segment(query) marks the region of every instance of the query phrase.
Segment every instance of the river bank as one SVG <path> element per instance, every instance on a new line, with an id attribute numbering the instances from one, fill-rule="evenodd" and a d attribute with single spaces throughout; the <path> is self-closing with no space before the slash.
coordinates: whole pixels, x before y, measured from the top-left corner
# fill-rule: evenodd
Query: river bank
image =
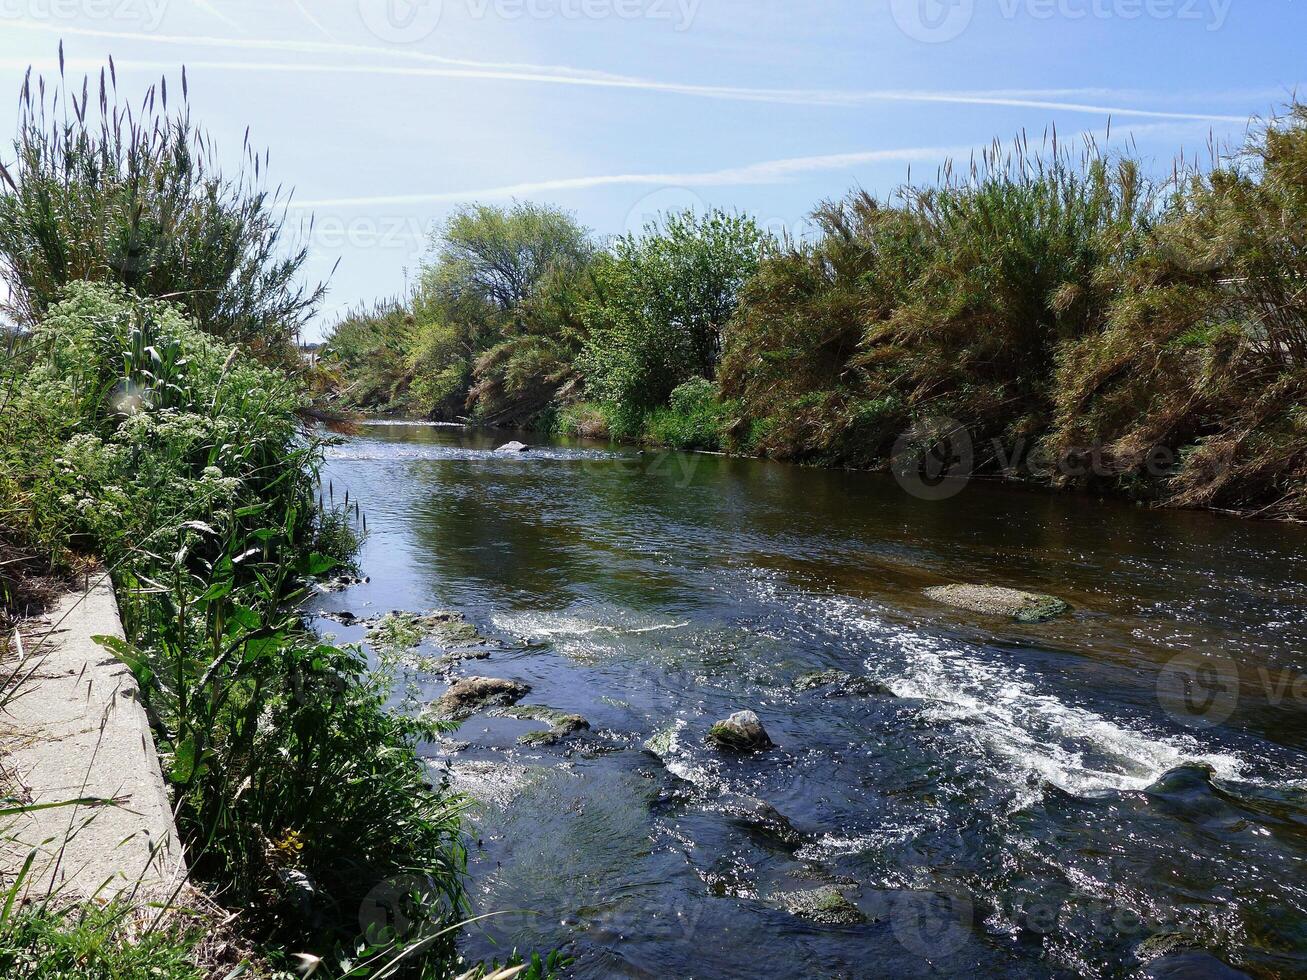
<path id="1" fill-rule="evenodd" d="M 920 473 L 921 482 L 989 475 L 1169 506 L 1285 519 L 1307 516 L 1307 307 L 1302 243 L 1307 225 L 1307 107 L 1295 102 L 1203 168 L 1181 165 L 1158 174 L 1127 151 L 996 145 L 957 175 L 945 166 L 932 184 L 908 184 L 881 198 L 859 190 L 813 209 L 813 233 L 802 240 L 775 240 L 746 215 L 719 209 L 664 214 L 638 231 L 602 239 L 557 207 L 529 202 L 462 206 L 442 226 L 411 294 L 345 315 L 329 332 L 318 356 L 324 390 L 343 407 L 534 429 L 565 436 L 609 437 L 687 449 L 717 449 L 795 462 Z"/>
<path id="2" fill-rule="evenodd" d="M 1302 550 L 1285 537 L 1298 529 L 1013 491 L 980 481 L 944 504 L 906 496 L 891 477 L 707 455 L 657 455 L 585 441 L 538 441 L 530 453 L 498 453 L 500 433 L 446 426 L 369 424 L 330 450 L 326 473 L 368 512 L 369 536 L 359 558 L 369 580 L 315 602 L 320 627 L 344 641 L 371 642 L 367 625 L 341 623 L 342 612 L 366 620 L 394 609 L 458 614 L 481 639 L 457 655 L 446 639 L 422 640 L 402 659 L 394 703 L 421 712 L 462 679 L 487 676 L 527 687 L 513 710 L 490 706 L 423 751 L 432 776 L 472 795 L 471 892 L 476 909 L 529 909 L 473 926 L 461 947 L 471 957 L 514 944 L 561 948 L 576 956 L 576 976 L 739 974 L 763 957 L 777 974 L 859 975 L 869 957 L 896 975 L 1132 976 L 1184 966 L 1270 977 L 1299 972 L 1307 913 L 1283 872 L 1304 857 L 1291 827 L 1305 810 L 1307 718 L 1293 682 L 1303 676 Z M 1062 596 L 1073 610 L 1049 622 L 1026 624 L 946 607 L 926 592 L 954 582 L 988 582 Z M 1194 657 L 1217 649 L 1238 690 L 1233 705 L 1218 686 L 1214 714 L 1192 718 L 1177 687 Z M 705 742 L 713 723 L 746 708 L 756 712 L 777 748 L 739 756 Z M 588 726 L 544 740 L 554 725 L 538 708 L 584 719 Z"/>

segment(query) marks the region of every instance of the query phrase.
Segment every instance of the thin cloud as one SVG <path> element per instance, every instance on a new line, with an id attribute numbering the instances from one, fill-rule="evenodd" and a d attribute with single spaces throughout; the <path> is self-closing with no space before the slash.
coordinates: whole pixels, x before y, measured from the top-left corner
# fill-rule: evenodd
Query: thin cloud
<path id="1" fill-rule="evenodd" d="M 354 197 L 296 201 L 289 206 L 300 211 L 347 208 L 452 204 L 470 200 L 488 200 L 521 197 L 550 192 L 586 190 L 611 186 L 706 187 L 772 184 L 806 173 L 837 170 L 878 163 L 926 163 L 968 159 L 994 144 L 988 142 L 981 144 L 885 149 L 776 159 L 709 171 L 632 173 L 549 179 L 458 191 L 418 194 Z M 1193 124 L 1166 122 L 1133 127 L 1128 133 L 1136 135 L 1178 135 L 1192 133 L 1197 127 Z M 1086 129 L 1072 135 L 1071 140 L 1101 140 L 1101 133 Z"/>
<path id="2" fill-rule="evenodd" d="M 513 198 L 548 192 L 584 190 L 613 186 L 702 187 L 754 185 L 779 183 L 791 177 L 811 172 L 837 170 L 876 163 L 897 162 L 901 163 L 938 162 L 952 158 L 964 158 L 978 148 L 968 145 L 890 149 L 786 158 L 709 171 L 631 173 L 554 179 L 439 193 L 324 199 L 294 202 L 290 207 L 300 210 L 318 210 L 334 208 L 402 206 L 457 203 L 462 201 Z"/>
<path id="3" fill-rule="evenodd" d="M 1242 115 L 1184 112 L 1064 100 L 1039 91 L 1016 93 L 977 91 L 787 89 L 705 85 L 608 74 L 567 67 L 485 62 L 448 58 L 419 52 L 327 42 L 254 40 L 69 29 L 59 29 L 64 34 L 151 42 L 305 53 L 333 51 L 358 55 L 384 53 L 389 60 L 397 58 L 427 62 L 433 67 L 298 63 L 205 62 L 189 64 L 191 68 L 221 71 L 347 74 L 383 76 L 459 78 L 633 90 L 722 100 L 839 107 L 853 107 L 881 103 L 972 105 L 1037 109 L 1119 117 L 1242 123 L 1248 119 Z M 164 62 L 119 60 L 119 68 L 167 69 L 172 65 Z M 12 26 L 49 30 L 46 25 L 19 21 Z"/>
<path id="4" fill-rule="evenodd" d="M 331 42 L 335 42 L 333 35 L 315 18 L 301 0 L 289 0 L 304 19 L 316 29 L 321 34 Z"/>

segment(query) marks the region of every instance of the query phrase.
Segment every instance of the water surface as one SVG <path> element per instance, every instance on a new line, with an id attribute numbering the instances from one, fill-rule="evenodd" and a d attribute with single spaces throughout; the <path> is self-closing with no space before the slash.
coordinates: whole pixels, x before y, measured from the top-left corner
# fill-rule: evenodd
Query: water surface
<path id="1" fill-rule="evenodd" d="M 975 484 L 945 503 L 916 500 L 888 477 L 704 455 L 654 454 L 578 443 L 496 455 L 505 435 L 452 427 L 370 425 L 332 450 L 326 478 L 361 502 L 371 531 L 360 560 L 371 582 L 321 600 L 323 610 L 458 610 L 494 641 L 489 658 L 404 676 L 408 701 L 432 700 L 460 673 L 510 677 L 532 685 L 527 701 L 585 715 L 591 732 L 551 747 L 525 748 L 516 739 L 541 724 L 476 715 L 447 743 L 426 748 L 433 770 L 479 800 L 470 817 L 472 890 L 479 911 L 519 910 L 471 931 L 464 944 L 471 957 L 561 947 L 576 957 L 575 977 L 1138 976 L 1150 936 L 1178 934 L 1214 959 L 1189 954 L 1153 963 L 1216 971 L 1218 958 L 1256 976 L 1307 976 L 1307 530 Z M 1074 605 L 1072 616 L 1027 627 L 950 610 L 925 599 L 924 588 L 952 582 L 982 582 L 1056 593 Z M 711 722 L 741 708 L 755 709 L 779 747 L 766 755 L 727 759 L 702 743 Z M 868 919 L 864 924 L 822 925 L 791 913 L 787 893 L 836 886 Z M 880 681 L 886 694 L 845 697 L 794 687 L 803 674 L 830 668 Z M 362 632 L 322 623 L 344 641 Z"/>

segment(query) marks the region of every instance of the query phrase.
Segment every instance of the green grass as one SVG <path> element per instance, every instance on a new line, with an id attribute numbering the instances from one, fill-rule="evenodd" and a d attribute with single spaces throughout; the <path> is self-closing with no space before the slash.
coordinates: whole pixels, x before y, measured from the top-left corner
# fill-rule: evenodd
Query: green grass
<path id="1" fill-rule="evenodd" d="M 90 903 L 60 907 L 47 903 L 19 909 L 0 925 L 0 975 L 13 980 L 170 980 L 204 980 L 209 971 L 197 964 L 195 952 L 205 934 L 205 927 L 198 923 L 183 924 L 177 919 L 161 928 L 147 931 L 148 920 L 131 907 L 115 903 L 104 905 Z"/>

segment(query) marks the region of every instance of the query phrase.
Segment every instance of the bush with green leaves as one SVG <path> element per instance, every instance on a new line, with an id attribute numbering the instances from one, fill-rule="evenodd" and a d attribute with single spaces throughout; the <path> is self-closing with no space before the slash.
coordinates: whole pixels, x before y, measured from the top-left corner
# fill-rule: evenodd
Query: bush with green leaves
<path id="1" fill-rule="evenodd" d="M 323 287 L 300 283 L 308 251 L 287 242 L 285 200 L 261 187 L 267 159 L 246 145 L 244 165 L 234 177 L 223 175 L 211 138 L 191 124 L 186 101 L 188 83 L 183 70 L 180 105 L 172 112 L 166 78 L 149 90 L 138 107 L 119 102 L 116 73 L 111 62 L 108 73 L 101 72 L 97 93 L 85 79 L 79 91 L 61 76 L 48 90 L 43 79 L 26 78 L 19 99 L 19 123 L 12 164 L 0 168 L 0 269 L 12 289 L 11 311 L 20 324 L 33 327 L 58 300 L 64 288 L 77 280 L 116 283 L 142 296 L 170 298 L 206 331 L 274 357 L 282 357 L 323 294 Z"/>
<path id="2" fill-rule="evenodd" d="M 694 378 L 678 386 L 671 394 L 667 407 L 653 409 L 646 418 L 644 426 L 645 439 L 655 444 L 678 449 L 716 450 L 722 447 L 724 429 L 727 423 L 727 407 L 720 404 L 716 386 L 705 378 Z"/>
<path id="3" fill-rule="evenodd" d="M 617 409 L 616 435 L 634 436 L 648 411 L 665 405 L 674 388 L 694 377 L 715 380 L 721 353 L 722 332 L 735 310 L 740 287 L 755 273 L 765 238 L 752 219 L 713 210 L 703 216 L 688 212 L 668 215 L 639 234 L 620 237 L 594 271 L 595 296 L 585 307 L 586 341 L 578 361 L 588 397 L 612 403 Z"/>
<path id="4" fill-rule="evenodd" d="M 354 541 L 346 511 L 322 512 L 315 504 L 320 445 L 303 430 L 295 414 L 304 398 L 292 379 L 216 342 L 167 303 L 136 298 L 118 288 L 82 283 L 71 285 L 23 344 L 21 375 L 0 430 L 0 469 L 19 490 L 30 545 L 60 556 L 93 555 L 107 566 L 116 584 L 127 639 L 102 640 L 136 675 L 176 805 L 176 815 L 193 873 L 231 905 L 252 910 L 261 938 L 307 952 L 357 958 L 358 909 L 367 892 L 393 877 L 427 881 L 432 920 L 447 925 L 462 914 L 464 856 L 458 833 L 459 800 L 431 787 L 415 744 L 436 729 L 386 711 L 389 686 L 371 677 L 362 654 L 322 643 L 303 628 L 300 607 L 311 577 L 328 572 L 350 556 L 315 551 L 324 542 L 342 550 Z M 447 962 L 453 934 L 438 930 L 422 946 L 428 962 Z M 361 940 L 371 956 L 398 955 L 402 942 Z"/>

